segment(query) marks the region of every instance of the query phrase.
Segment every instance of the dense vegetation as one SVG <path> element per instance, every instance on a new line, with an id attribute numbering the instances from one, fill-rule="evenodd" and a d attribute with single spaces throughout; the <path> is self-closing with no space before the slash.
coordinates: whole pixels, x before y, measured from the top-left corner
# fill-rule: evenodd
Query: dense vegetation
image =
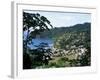
<path id="1" fill-rule="evenodd" d="M 50 22 L 46 17 L 42 16 L 38 13 L 34 14 L 30 14 L 30 13 L 23 12 L 23 34 L 24 34 L 25 31 L 27 34 L 28 35 L 23 35 L 23 63 L 23 69 L 43 68 L 60 67 L 70 67 L 75 66 L 73 67 L 80 66 L 90 66 L 91 64 L 91 34 L 91 30 L 90 32 L 91 24 L 89 23 L 79 24 L 73 25 L 75 26 L 63 27 L 59 27 L 53 28 L 53 27 Z M 38 48 L 36 49 L 29 49 L 31 48 L 27 45 L 33 44 L 32 41 L 32 39 L 35 39 L 38 34 L 40 37 L 41 38 L 49 38 L 53 40 L 54 41 L 53 46 L 54 47 L 46 49 L 45 47 L 49 46 L 48 45 L 47 43 L 42 43 L 36 47 Z M 49 25 L 52 28 L 48 28 Z"/>
<path id="2" fill-rule="evenodd" d="M 42 35 L 41 33 L 41 37 L 48 36 L 54 40 L 54 46 L 52 50 L 53 52 L 52 57 L 53 57 L 52 59 L 54 60 L 50 60 L 49 63 L 49 67 L 64 67 L 69 66 L 67 67 L 72 66 L 90 66 L 91 62 L 91 42 L 90 44 L 91 40 L 91 34 L 90 36 L 91 32 L 90 30 L 91 26 L 90 28 L 91 24 L 89 23 L 85 23 L 83 24 L 79 24 L 69 27 L 65 27 L 55 28 L 49 31 L 45 31 Z"/>

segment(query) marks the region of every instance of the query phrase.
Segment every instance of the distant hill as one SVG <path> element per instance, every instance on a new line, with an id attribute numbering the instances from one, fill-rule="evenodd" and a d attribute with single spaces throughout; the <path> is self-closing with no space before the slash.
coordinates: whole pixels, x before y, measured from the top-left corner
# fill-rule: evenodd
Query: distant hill
<path id="1" fill-rule="evenodd" d="M 91 28 L 90 30 L 91 26 L 90 28 L 91 24 L 92 23 L 85 23 L 83 24 L 77 24 L 73 26 L 67 27 L 56 27 L 54 28 L 49 31 L 48 30 L 40 34 L 40 37 L 44 37 L 53 38 L 60 36 L 61 36 L 65 33 L 78 32 L 90 32 Z"/>

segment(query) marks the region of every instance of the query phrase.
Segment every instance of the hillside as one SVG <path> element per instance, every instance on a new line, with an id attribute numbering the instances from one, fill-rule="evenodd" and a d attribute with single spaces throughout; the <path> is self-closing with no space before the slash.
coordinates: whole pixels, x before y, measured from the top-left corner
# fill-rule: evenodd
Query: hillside
<path id="1" fill-rule="evenodd" d="M 42 36 L 45 34 L 45 36 L 49 36 L 48 37 L 53 39 L 54 41 L 54 46 L 52 50 L 52 54 L 53 53 L 51 56 L 53 57 L 53 61 L 52 59 L 49 64 L 50 64 L 50 66 L 55 64 L 57 66 L 55 67 L 68 66 L 89 66 L 91 63 L 91 24 L 89 23 L 85 23 L 83 24 L 79 24 L 69 27 L 65 27 L 50 29 L 52 30 L 47 32 L 47 30 Z"/>
<path id="2" fill-rule="evenodd" d="M 83 24 L 78 24 L 73 26 L 67 27 L 61 27 L 57 28 L 57 27 L 50 30 L 51 31 L 46 31 L 42 33 L 41 33 L 39 37 L 43 39 L 48 39 L 48 38 L 53 40 L 53 46 L 50 48 L 48 49 L 44 47 L 47 47 L 48 43 L 46 41 L 40 44 L 38 48 L 36 49 L 34 49 L 28 52 L 30 53 L 29 55 L 31 60 L 32 66 L 32 68 L 52 68 L 57 67 L 55 68 L 64 67 L 73 67 L 86 66 L 90 66 L 91 64 L 91 23 L 85 23 Z"/>
<path id="3" fill-rule="evenodd" d="M 46 30 L 46 31 L 41 33 L 40 36 L 41 37 L 55 38 L 56 37 L 61 36 L 65 33 L 78 32 L 88 32 L 86 31 L 90 32 L 90 28 L 91 24 L 89 23 L 85 23 L 83 24 L 77 24 L 73 26 L 67 27 L 56 27 L 50 30 L 51 31 Z"/>

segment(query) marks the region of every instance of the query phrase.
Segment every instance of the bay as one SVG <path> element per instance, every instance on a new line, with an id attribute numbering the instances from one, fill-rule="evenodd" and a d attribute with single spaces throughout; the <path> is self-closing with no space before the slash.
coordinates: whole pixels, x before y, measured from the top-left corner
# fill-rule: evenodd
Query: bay
<path id="1" fill-rule="evenodd" d="M 53 46 L 53 40 L 49 38 L 34 38 L 36 39 L 32 39 L 32 43 L 27 45 L 29 46 L 28 47 L 31 49 L 36 49 L 40 47 L 43 47 L 47 49 L 50 48 L 54 47 Z"/>

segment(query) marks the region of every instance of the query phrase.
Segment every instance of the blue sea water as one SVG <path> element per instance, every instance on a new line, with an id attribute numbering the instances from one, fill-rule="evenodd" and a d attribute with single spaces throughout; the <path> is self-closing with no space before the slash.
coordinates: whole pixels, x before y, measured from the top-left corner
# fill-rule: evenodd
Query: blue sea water
<path id="1" fill-rule="evenodd" d="M 28 44 L 28 46 L 32 49 L 37 49 L 39 45 L 43 43 L 49 45 L 44 47 L 47 48 L 51 48 L 53 45 L 53 40 L 49 38 L 34 38 L 36 39 L 32 39 L 32 44 Z"/>

